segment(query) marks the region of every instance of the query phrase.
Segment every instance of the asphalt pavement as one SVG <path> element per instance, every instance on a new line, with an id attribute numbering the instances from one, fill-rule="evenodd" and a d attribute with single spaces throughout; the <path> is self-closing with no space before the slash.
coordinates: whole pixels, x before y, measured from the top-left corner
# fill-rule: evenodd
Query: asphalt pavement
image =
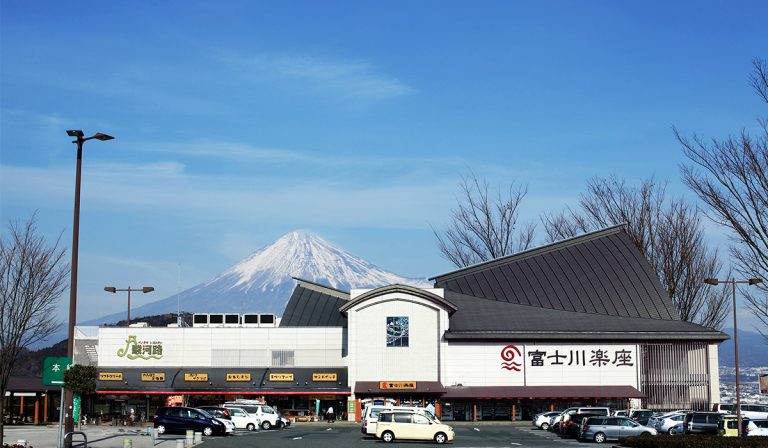
<path id="1" fill-rule="evenodd" d="M 384 446 L 382 441 L 361 435 L 359 424 L 349 422 L 323 423 L 309 423 L 299 422 L 286 429 L 253 432 L 239 430 L 233 435 L 225 437 L 204 437 L 201 448 L 244 447 L 335 448 L 351 446 Z M 547 447 L 572 447 L 587 445 L 572 439 L 563 439 L 552 433 L 535 428 L 528 422 L 445 422 L 454 428 L 456 439 L 447 446 L 474 448 Z M 86 435 L 89 448 L 124 448 L 128 439 L 133 448 L 176 448 L 176 439 L 184 438 L 184 435 L 164 435 L 154 440 L 146 434 L 146 428 L 89 427 L 82 428 Z M 29 448 L 55 448 L 58 431 L 56 426 L 43 427 L 37 426 L 5 426 L 4 443 L 13 444 L 20 440 L 26 440 Z M 435 442 L 405 441 L 396 441 L 385 446 L 400 447 L 433 446 Z M 77 446 L 84 439 L 78 435 L 73 440 Z"/>

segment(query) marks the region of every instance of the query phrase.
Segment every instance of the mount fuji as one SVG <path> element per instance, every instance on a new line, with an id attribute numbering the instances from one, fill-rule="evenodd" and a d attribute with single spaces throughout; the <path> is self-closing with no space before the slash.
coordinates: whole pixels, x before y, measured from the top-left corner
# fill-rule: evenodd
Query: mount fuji
<path id="1" fill-rule="evenodd" d="M 257 251 L 211 280 L 193 287 L 176 295 L 141 306 L 131 310 L 132 317 L 137 317 L 176 312 L 178 302 L 182 311 L 196 313 L 246 313 L 250 312 L 282 314 L 296 283 L 293 276 L 347 291 L 352 288 L 369 288 L 398 283 L 421 287 L 432 287 L 431 283 L 423 279 L 406 278 L 384 270 L 311 233 L 295 231 L 283 236 L 271 244 Z M 83 323 L 85 325 L 97 325 L 109 322 L 117 322 L 125 317 L 124 311 Z"/>

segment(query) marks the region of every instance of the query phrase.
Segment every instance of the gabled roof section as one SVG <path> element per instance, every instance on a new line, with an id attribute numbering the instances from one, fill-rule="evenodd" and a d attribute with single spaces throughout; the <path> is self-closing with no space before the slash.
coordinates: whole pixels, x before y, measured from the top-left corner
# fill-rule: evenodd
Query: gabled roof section
<path id="1" fill-rule="evenodd" d="M 622 225 L 618 225 L 444 274 L 433 278 L 435 287 L 478 298 L 548 309 L 584 313 L 652 319 L 680 320 L 670 300 L 649 263 L 629 239 Z"/>
<path id="2" fill-rule="evenodd" d="M 599 339 L 604 341 L 617 340 L 643 340 L 666 341 L 689 340 L 719 342 L 729 339 L 726 334 L 697 324 L 676 320 L 653 319 L 619 316 L 613 316 L 542 308 L 490 300 L 484 300 L 446 290 L 446 299 L 458 306 L 458 311 L 450 316 L 449 329 L 445 334 L 446 340 L 508 340 L 512 339 L 535 340 L 592 340 Z"/>
<path id="3" fill-rule="evenodd" d="M 443 298 L 431 292 L 408 285 L 399 284 L 395 284 L 374 289 L 366 292 L 356 297 L 340 307 L 340 311 L 345 313 L 351 308 L 360 303 L 382 295 L 393 293 L 398 293 L 406 295 L 419 297 L 430 301 L 447 310 L 449 314 L 454 313 L 457 309 L 455 305 L 447 301 Z"/>
<path id="4" fill-rule="evenodd" d="M 289 300 L 280 322 L 280 327 L 347 327 L 347 319 L 338 309 L 349 301 L 349 293 L 302 279 L 295 278 L 298 283 Z"/>

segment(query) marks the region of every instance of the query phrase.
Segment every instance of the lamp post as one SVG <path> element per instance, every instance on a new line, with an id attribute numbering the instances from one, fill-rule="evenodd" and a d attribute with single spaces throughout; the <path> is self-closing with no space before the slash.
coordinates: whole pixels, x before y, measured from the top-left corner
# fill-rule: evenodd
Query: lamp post
<path id="1" fill-rule="evenodd" d="M 127 323 L 127 326 L 130 326 L 131 292 L 134 291 L 140 291 L 145 294 L 154 291 L 154 287 L 150 287 L 134 288 L 130 287 L 122 289 L 119 289 L 115 287 L 104 287 L 105 292 L 115 293 L 119 291 L 127 291 L 128 293 Z"/>
<path id="2" fill-rule="evenodd" d="M 755 285 L 761 283 L 763 280 L 759 278 L 755 278 L 744 280 L 721 280 L 714 278 L 708 278 L 703 281 L 709 285 L 716 286 L 720 283 L 727 284 L 732 284 L 733 294 L 733 325 L 735 368 L 736 381 L 735 385 L 736 389 L 737 432 L 739 438 L 742 434 L 742 417 L 740 405 L 740 376 L 738 352 L 737 312 L 736 303 L 736 284 L 742 284 Z"/>
<path id="3" fill-rule="evenodd" d="M 74 330 L 76 319 L 77 289 L 77 279 L 79 234 L 80 197 L 81 181 L 82 157 L 82 150 L 84 142 L 94 139 L 104 141 L 113 139 L 114 137 L 101 133 L 97 133 L 90 137 L 84 138 L 84 134 L 82 130 L 67 130 L 67 135 L 77 139 L 73 141 L 77 146 L 77 156 L 74 213 L 71 271 L 70 301 L 69 312 L 67 354 L 68 358 L 73 356 L 74 340 Z M 64 402 L 61 408 L 61 412 L 67 412 L 72 405 L 72 395 L 71 391 L 67 390 Z M 69 414 L 65 422 L 66 432 L 71 432 L 74 428 L 74 422 Z M 71 446 L 71 437 L 66 445 Z"/>

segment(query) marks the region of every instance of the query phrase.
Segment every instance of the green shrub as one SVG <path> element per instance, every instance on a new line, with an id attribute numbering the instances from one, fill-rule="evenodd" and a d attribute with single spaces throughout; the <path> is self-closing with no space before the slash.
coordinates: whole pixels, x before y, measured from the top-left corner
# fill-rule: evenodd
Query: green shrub
<path id="1" fill-rule="evenodd" d="M 768 447 L 768 437 L 731 437 L 696 435 L 675 436 L 665 435 L 660 435 L 656 436 L 640 436 L 628 437 L 620 440 L 619 445 L 623 447 L 636 448 L 747 448 Z"/>

